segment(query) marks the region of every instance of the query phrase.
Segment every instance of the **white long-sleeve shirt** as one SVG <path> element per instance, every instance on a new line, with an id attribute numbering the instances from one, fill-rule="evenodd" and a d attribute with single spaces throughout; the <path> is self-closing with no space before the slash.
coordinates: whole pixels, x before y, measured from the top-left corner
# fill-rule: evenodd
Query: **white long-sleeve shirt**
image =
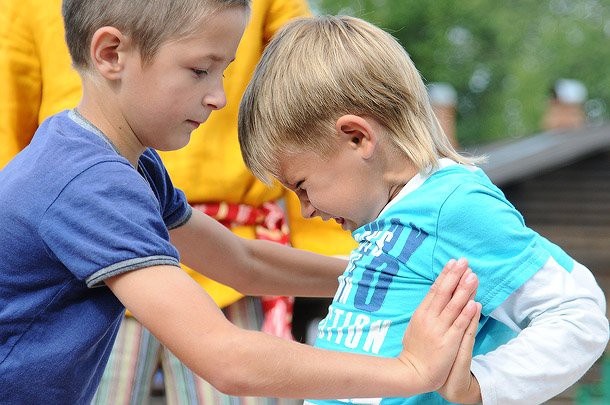
<path id="1" fill-rule="evenodd" d="M 491 313 L 491 317 L 505 324 L 519 334 L 515 338 L 490 353 L 473 357 L 471 370 L 479 382 L 484 405 L 534 404 L 543 402 L 562 392 L 576 382 L 593 364 L 600 357 L 607 345 L 609 336 L 609 325 L 605 315 L 606 305 L 604 295 L 590 271 L 577 262 L 572 272 L 567 272 L 551 257 L 540 271 L 533 276 Z"/>

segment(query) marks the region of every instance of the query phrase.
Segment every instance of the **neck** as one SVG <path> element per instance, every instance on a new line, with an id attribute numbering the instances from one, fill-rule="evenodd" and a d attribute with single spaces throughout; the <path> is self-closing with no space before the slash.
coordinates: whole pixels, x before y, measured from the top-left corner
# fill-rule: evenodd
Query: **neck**
<path id="1" fill-rule="evenodd" d="M 385 161 L 385 169 L 383 173 L 383 180 L 386 185 L 387 195 L 387 203 L 393 200 L 410 180 L 420 172 L 411 161 L 403 153 L 394 151 L 396 153 L 390 153 Z"/>
<path id="2" fill-rule="evenodd" d="M 95 83 L 87 79 L 83 79 L 83 96 L 77 108 L 80 114 L 104 133 L 113 144 L 122 156 L 126 158 L 135 168 L 140 157 L 146 148 L 142 145 L 137 136 L 130 127 L 125 118 L 116 104 L 107 104 L 99 101 L 102 100 L 115 100 L 116 98 L 103 84 Z"/>
<path id="3" fill-rule="evenodd" d="M 387 203 L 393 200 L 400 192 L 404 187 L 418 172 L 417 170 L 404 168 L 405 170 L 401 172 L 391 173 L 386 174 L 385 178 L 387 186 L 388 193 L 387 194 Z"/>

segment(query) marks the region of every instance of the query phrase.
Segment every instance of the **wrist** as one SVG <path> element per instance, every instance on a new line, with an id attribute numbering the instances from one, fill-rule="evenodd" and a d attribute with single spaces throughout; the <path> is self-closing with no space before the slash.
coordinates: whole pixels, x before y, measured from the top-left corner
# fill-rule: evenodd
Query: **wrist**
<path id="1" fill-rule="evenodd" d="M 429 392 L 432 392 L 439 388 L 441 384 L 433 381 L 425 375 L 407 355 L 403 352 L 396 360 L 402 372 L 396 375 L 400 375 L 400 381 L 403 393 L 400 395 L 407 397 Z"/>
<path id="2" fill-rule="evenodd" d="M 466 398 L 464 398 L 464 404 L 478 404 L 482 402 L 482 397 L 479 383 L 475 375 L 472 372 L 470 375 L 470 383 L 468 389 Z"/>

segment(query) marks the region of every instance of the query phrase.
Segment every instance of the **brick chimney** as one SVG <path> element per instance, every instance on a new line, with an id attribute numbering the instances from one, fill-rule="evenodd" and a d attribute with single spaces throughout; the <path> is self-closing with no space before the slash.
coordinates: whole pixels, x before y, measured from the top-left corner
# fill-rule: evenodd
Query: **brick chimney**
<path id="1" fill-rule="evenodd" d="M 454 148 L 459 148 L 459 144 L 456 135 L 456 118 L 457 96 L 457 92 L 451 84 L 438 82 L 428 84 L 428 92 L 433 109 L 441 126 Z"/>
<path id="2" fill-rule="evenodd" d="M 572 129 L 580 127 L 585 123 L 586 115 L 584 109 L 584 103 L 588 96 L 586 87 L 579 81 L 571 79 L 559 79 L 551 91 L 551 97 L 548 103 L 547 109 L 543 117 L 542 126 L 544 130 L 567 129 Z"/>

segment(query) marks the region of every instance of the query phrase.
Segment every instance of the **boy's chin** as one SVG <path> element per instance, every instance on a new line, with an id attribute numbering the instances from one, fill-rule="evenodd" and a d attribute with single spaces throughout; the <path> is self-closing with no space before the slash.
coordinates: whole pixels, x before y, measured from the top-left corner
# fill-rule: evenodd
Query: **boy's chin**
<path id="1" fill-rule="evenodd" d="M 152 147 L 155 149 L 161 151 L 173 151 L 178 150 L 187 146 L 190 141 L 191 135 L 189 132 L 188 134 L 182 135 L 173 139 L 172 138 L 172 142 L 166 142 L 162 144 Z"/>
<path id="2" fill-rule="evenodd" d="M 335 220 L 339 226 L 340 225 L 342 229 L 346 231 L 350 231 L 350 232 L 356 229 L 357 227 L 356 225 L 348 221 L 343 218 L 340 219 L 335 219 Z"/>

